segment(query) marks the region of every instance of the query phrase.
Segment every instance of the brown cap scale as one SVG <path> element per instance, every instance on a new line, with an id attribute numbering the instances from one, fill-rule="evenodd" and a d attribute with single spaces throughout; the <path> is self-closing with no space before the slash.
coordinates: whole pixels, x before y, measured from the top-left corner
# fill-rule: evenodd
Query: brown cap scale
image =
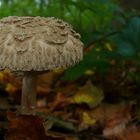
<path id="1" fill-rule="evenodd" d="M 83 54 L 83 44 L 80 40 L 80 35 L 73 30 L 71 26 L 67 23 L 59 19 L 52 17 L 44 18 L 46 17 L 22 17 L 10 16 L 12 17 L 7 17 L 0 20 L 0 70 L 7 68 L 12 71 L 19 72 L 24 72 L 23 81 L 22 93 L 21 108 L 21 114 L 34 114 L 34 112 L 36 101 L 36 86 L 37 72 L 41 72 L 49 70 L 56 68 L 62 67 L 66 68 L 77 63 L 82 60 Z"/>

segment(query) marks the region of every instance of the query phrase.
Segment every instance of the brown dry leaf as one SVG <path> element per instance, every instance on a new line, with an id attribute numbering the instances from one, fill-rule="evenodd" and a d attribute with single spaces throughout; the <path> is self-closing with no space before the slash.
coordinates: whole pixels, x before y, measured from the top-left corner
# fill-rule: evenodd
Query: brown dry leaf
<path id="1" fill-rule="evenodd" d="M 47 136 L 49 136 L 57 139 L 56 140 L 80 140 L 77 137 L 71 136 L 71 135 L 63 134 L 63 133 L 59 133 L 59 132 L 52 132 L 52 131 L 47 132 Z M 55 139 L 54 139 L 55 140 Z"/>
<path id="2" fill-rule="evenodd" d="M 1 70 L 0 72 L 0 81 L 3 81 L 4 79 L 4 74 Z"/>
<path id="3" fill-rule="evenodd" d="M 131 105 L 127 104 L 129 105 L 123 105 L 123 104 L 119 106 L 116 106 L 116 108 L 115 112 L 111 113 L 113 112 L 108 112 L 110 116 L 109 115 L 107 119 L 106 117 L 105 126 L 103 132 L 104 135 L 108 137 L 112 137 L 110 138 L 114 137 L 120 139 L 124 137 L 123 134 L 127 128 L 127 126 L 129 122 L 131 119 Z"/>
<path id="4" fill-rule="evenodd" d="M 50 111 L 52 111 L 56 109 L 57 108 L 65 106 L 67 103 L 68 105 L 68 100 L 65 98 L 61 92 L 58 92 L 54 99 L 55 100 L 47 105 L 50 107 Z"/>
<path id="5" fill-rule="evenodd" d="M 98 121 L 102 122 L 104 125 L 104 123 L 108 124 L 108 121 L 109 123 L 111 119 L 112 121 L 112 118 L 117 118 L 115 119 L 117 122 L 118 118 L 119 120 L 123 118 L 130 118 L 131 105 L 123 103 L 113 104 L 107 103 L 103 103 L 101 104 L 95 108 L 89 111 L 88 112 L 92 118 L 93 118 Z"/>
<path id="6" fill-rule="evenodd" d="M 50 92 L 51 90 L 51 89 L 48 85 L 44 86 L 46 85 L 42 86 L 38 85 L 37 88 L 37 93 L 40 97 L 44 96 Z"/>
<path id="7" fill-rule="evenodd" d="M 125 139 L 130 140 L 140 140 L 140 131 L 138 132 L 126 134 L 128 135 L 126 136 L 127 138 Z"/>
<path id="8" fill-rule="evenodd" d="M 37 108 L 45 108 L 47 106 L 46 99 L 47 98 L 42 98 L 44 99 L 38 99 L 37 102 L 37 106 L 36 104 Z"/>
<path id="9" fill-rule="evenodd" d="M 66 140 L 80 140 L 76 137 L 66 137 Z"/>
<path id="10" fill-rule="evenodd" d="M 55 73 L 51 72 L 47 72 L 47 73 L 40 75 L 39 78 L 38 83 L 41 85 L 48 84 L 46 85 L 51 85 L 56 77 L 54 76 L 56 76 Z"/>
<path id="11" fill-rule="evenodd" d="M 40 96 L 48 94 L 49 92 L 53 90 L 52 88 L 51 90 L 51 86 L 55 84 L 53 83 L 56 83 L 56 81 L 59 76 L 59 75 L 53 72 L 47 72 L 47 73 L 40 75 L 38 79 L 38 90 L 37 88 L 38 92 L 38 96 L 39 94 Z"/>
<path id="12" fill-rule="evenodd" d="M 116 134 L 117 135 L 113 135 L 109 136 L 110 139 L 117 140 L 140 140 L 140 131 L 138 127 L 137 127 L 133 124 L 129 125 L 127 125 L 126 124 L 125 129 L 121 130 L 123 129 L 121 127 L 119 131 L 121 132 Z M 117 128 L 116 130 L 118 131 Z"/>
<path id="13" fill-rule="evenodd" d="M 9 127 L 8 131 L 6 135 L 6 140 L 65 140 L 66 138 L 65 136 L 49 134 L 47 131 L 46 133 L 43 124 L 43 120 L 37 116 L 27 115 L 17 115 L 11 112 L 8 112 L 7 115 L 9 122 Z"/>
<path id="14" fill-rule="evenodd" d="M 46 136 L 42 122 L 42 121 L 39 117 L 30 115 L 15 115 L 14 113 L 10 112 L 8 112 L 7 115 L 9 122 L 9 127 L 8 131 L 6 135 L 6 140 L 28 140 L 26 139 L 31 140 L 48 140 Z"/>
<path id="15" fill-rule="evenodd" d="M 74 82 L 72 81 L 71 81 L 67 82 L 67 84 L 65 86 L 60 83 L 56 86 L 56 90 L 57 92 L 61 92 L 65 95 L 70 96 L 74 94 L 75 94 L 75 93 L 78 89 L 78 85 Z"/>
<path id="16" fill-rule="evenodd" d="M 77 115 L 78 120 L 80 120 L 78 125 L 79 125 L 80 130 L 84 130 L 90 127 L 94 127 L 97 124 L 99 124 L 104 130 L 104 135 L 108 136 L 111 135 L 118 135 L 116 134 L 120 132 L 119 131 L 123 130 L 123 128 L 127 125 L 130 120 L 131 122 L 131 105 L 123 103 L 121 104 L 113 104 L 103 103 L 93 109 L 88 110 L 82 109 L 84 108 L 80 109 L 78 108 L 75 113 L 75 115 Z M 85 116 L 83 120 L 83 113 L 84 113 L 86 112 Z M 97 123 L 95 123 L 96 121 Z M 86 123 L 87 122 L 89 123 Z"/>

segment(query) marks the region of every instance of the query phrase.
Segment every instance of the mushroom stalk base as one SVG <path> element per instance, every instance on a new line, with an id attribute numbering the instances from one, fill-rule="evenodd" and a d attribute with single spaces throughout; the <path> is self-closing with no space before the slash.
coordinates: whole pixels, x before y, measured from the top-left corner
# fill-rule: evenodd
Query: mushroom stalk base
<path id="1" fill-rule="evenodd" d="M 21 114 L 30 115 L 35 115 L 36 101 L 37 84 L 37 75 L 36 75 L 31 72 L 28 72 L 24 73 L 22 89 L 21 105 Z"/>

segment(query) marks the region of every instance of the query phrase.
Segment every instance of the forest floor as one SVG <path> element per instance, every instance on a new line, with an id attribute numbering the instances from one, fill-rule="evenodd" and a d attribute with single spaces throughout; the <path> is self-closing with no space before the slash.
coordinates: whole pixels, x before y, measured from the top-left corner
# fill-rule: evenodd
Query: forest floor
<path id="1" fill-rule="evenodd" d="M 85 76 L 75 81 L 64 81 L 60 78 L 63 74 L 63 71 L 51 72 L 39 76 L 37 91 L 37 110 L 36 108 L 37 116 L 28 115 L 30 116 L 20 115 L 20 109 L 21 87 L 22 83 L 21 81 L 22 77 L 13 75 L 7 70 L 3 71 L 5 72 L 0 72 L 0 140 L 4 140 L 4 136 L 6 140 L 24 140 L 28 138 L 28 140 L 96 140 L 140 140 L 140 106 L 139 85 L 130 81 L 127 78 L 123 81 L 117 81 L 117 75 L 112 75 L 110 74 L 108 78 L 104 77 L 96 76 L 96 78 Z"/>

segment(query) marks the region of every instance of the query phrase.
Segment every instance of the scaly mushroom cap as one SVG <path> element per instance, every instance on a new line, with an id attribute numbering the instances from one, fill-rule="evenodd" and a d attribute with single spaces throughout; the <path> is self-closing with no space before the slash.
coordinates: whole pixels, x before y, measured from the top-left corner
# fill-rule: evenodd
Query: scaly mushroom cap
<path id="1" fill-rule="evenodd" d="M 7 68 L 13 71 L 41 71 L 48 70 L 59 67 L 67 67 L 79 62 L 82 59 L 83 55 L 83 45 L 81 41 L 78 39 L 80 39 L 80 35 L 73 30 L 72 27 L 65 22 L 59 19 L 57 19 L 53 17 L 43 18 L 45 17 L 19 17 L 13 16 L 11 17 L 7 17 L 0 20 L 0 69 L 4 69 Z"/>

